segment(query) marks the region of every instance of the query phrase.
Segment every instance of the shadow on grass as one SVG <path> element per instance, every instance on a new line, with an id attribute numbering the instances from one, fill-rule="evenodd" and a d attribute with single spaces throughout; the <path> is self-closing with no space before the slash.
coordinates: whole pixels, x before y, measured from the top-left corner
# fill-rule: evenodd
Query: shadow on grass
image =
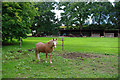
<path id="1" fill-rule="evenodd" d="M 14 45 L 18 45 L 19 43 L 19 41 L 14 41 L 16 40 L 12 41 L 4 41 L 2 42 L 2 46 L 7 46 Z"/>

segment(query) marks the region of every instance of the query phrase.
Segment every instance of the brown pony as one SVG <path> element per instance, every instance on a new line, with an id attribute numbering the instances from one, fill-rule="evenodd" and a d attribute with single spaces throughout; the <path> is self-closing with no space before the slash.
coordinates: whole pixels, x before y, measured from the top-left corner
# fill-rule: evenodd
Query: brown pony
<path id="1" fill-rule="evenodd" d="M 45 53 L 46 53 L 46 61 L 45 61 L 47 64 L 47 54 L 50 53 L 49 57 L 50 63 L 52 63 L 51 60 L 51 54 L 53 50 L 53 46 L 55 49 L 57 44 L 57 39 L 52 38 L 54 39 L 52 40 L 51 40 L 48 42 L 44 44 L 45 43 L 40 42 L 35 45 L 35 53 L 36 59 L 40 60 L 39 55 L 40 52 Z"/>

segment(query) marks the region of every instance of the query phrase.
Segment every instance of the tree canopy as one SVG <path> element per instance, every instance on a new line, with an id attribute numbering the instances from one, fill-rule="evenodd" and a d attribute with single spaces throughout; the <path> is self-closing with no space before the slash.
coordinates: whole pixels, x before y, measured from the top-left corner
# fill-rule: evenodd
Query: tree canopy
<path id="1" fill-rule="evenodd" d="M 9 40 L 10 38 L 11 42 L 13 38 L 18 39 L 27 37 L 27 35 L 26 34 L 30 32 L 30 28 L 33 21 L 34 17 L 36 14 L 36 10 L 34 6 L 34 3 L 28 2 L 23 2 L 25 3 L 21 2 L 3 2 L 2 5 L 2 37 L 3 41 Z"/>
<path id="2" fill-rule="evenodd" d="M 54 6 L 55 2 L 48 2 L 50 3 L 46 2 L 44 2 L 40 3 L 42 2 L 38 3 L 40 2 L 36 3 L 35 4 L 36 9 L 37 7 L 38 15 L 36 15 L 33 23 L 31 28 L 32 30 L 36 30 L 36 33 L 39 34 L 46 33 L 44 34 L 50 35 L 48 34 L 53 34 L 55 30 L 55 27 L 57 27 L 57 23 L 55 22 L 59 21 L 55 18 L 55 13 L 50 10 L 54 10 L 55 7 Z"/>
<path id="3" fill-rule="evenodd" d="M 64 7 L 63 10 L 61 7 L 60 9 L 65 11 L 63 12 L 65 13 L 60 14 L 62 15 L 61 23 L 62 21 L 64 25 L 65 24 L 67 26 L 74 26 L 72 25 L 79 26 L 81 29 L 82 27 L 85 22 L 85 20 L 87 20 L 88 19 L 90 14 L 89 9 L 88 7 L 90 7 L 86 5 L 89 5 L 85 2 L 76 2 L 74 3 L 70 2 L 72 3 L 69 2 L 67 3 L 61 3 L 60 7 L 61 6 L 65 6 Z"/>
<path id="4" fill-rule="evenodd" d="M 5 41 L 11 40 L 11 42 L 13 38 L 20 40 L 18 39 L 22 38 L 26 38 L 28 33 L 29 33 L 33 30 L 36 30 L 36 33 L 41 33 L 52 34 L 57 30 L 55 30 L 58 25 L 56 21 L 58 21 L 56 17 L 55 19 L 55 13 L 50 10 L 54 10 L 55 7 L 54 6 L 55 2 L 3 2 L 2 9 L 2 40 Z"/>
<path id="5" fill-rule="evenodd" d="M 61 2 L 59 5 L 59 10 L 63 10 L 64 12 L 65 13 L 61 13 L 61 24 L 63 24 L 68 27 L 70 26 L 74 26 L 76 29 L 76 25 L 79 29 L 82 29 L 83 25 L 93 25 L 91 26 L 95 25 L 93 29 L 96 29 L 97 28 L 96 25 L 98 26 L 102 25 L 104 27 L 101 27 L 101 29 L 112 29 L 110 28 L 114 29 L 118 29 L 119 28 L 118 25 L 120 23 L 119 14 L 120 14 L 119 11 L 120 13 L 119 8 L 120 2 L 115 2 L 115 4 L 114 2 L 115 6 L 111 4 L 113 3 L 107 2 L 64 2 L 66 3 Z M 90 22 L 91 19 L 91 24 Z M 100 26 L 99 28 L 100 30 Z"/>

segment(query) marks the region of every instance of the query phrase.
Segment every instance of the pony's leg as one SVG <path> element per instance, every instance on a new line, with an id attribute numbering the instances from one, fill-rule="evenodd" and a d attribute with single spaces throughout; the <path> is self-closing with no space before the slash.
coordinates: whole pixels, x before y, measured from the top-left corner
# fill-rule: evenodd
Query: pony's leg
<path id="1" fill-rule="evenodd" d="M 38 59 L 40 62 L 39 54 L 37 50 L 35 50 L 35 55 L 37 60 Z"/>
<path id="2" fill-rule="evenodd" d="M 37 55 L 37 59 L 40 61 L 39 52 Z"/>
<path id="3" fill-rule="evenodd" d="M 37 60 L 38 58 L 38 53 L 36 49 L 35 51 L 35 56 Z"/>
<path id="4" fill-rule="evenodd" d="M 49 53 L 46 53 L 46 58 L 45 62 L 47 63 L 47 54 Z"/>
<path id="5" fill-rule="evenodd" d="M 52 63 L 51 58 L 51 54 L 50 52 L 49 58 L 51 65 Z"/>

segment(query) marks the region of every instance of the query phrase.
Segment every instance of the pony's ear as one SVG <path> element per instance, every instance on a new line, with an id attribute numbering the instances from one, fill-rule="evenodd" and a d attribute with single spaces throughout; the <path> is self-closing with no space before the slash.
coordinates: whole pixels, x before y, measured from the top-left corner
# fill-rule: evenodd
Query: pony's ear
<path id="1" fill-rule="evenodd" d="M 54 42 L 54 37 L 53 40 Z"/>
<path id="2" fill-rule="evenodd" d="M 50 43 L 50 39 L 48 43 L 49 45 Z"/>
<path id="3" fill-rule="evenodd" d="M 50 42 L 47 43 L 50 44 Z"/>

